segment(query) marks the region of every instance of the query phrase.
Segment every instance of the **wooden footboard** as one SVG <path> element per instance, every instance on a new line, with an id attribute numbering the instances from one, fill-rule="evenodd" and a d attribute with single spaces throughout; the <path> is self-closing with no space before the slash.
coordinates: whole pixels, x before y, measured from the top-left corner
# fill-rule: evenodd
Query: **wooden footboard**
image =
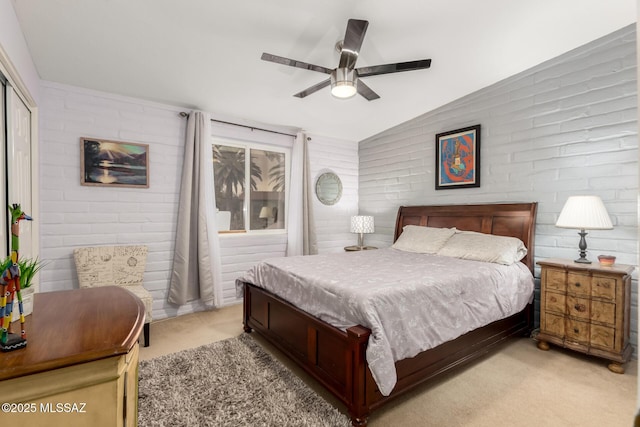
<path id="1" fill-rule="evenodd" d="M 487 353 L 508 337 L 530 333 L 532 325 L 532 309 L 530 305 L 522 312 L 466 334 L 454 340 L 422 353 L 413 358 L 403 360 L 396 363 L 398 381 L 391 395 L 385 397 L 378 390 L 366 362 L 365 353 L 370 330 L 361 326 L 354 326 L 344 332 L 308 314 L 269 292 L 246 282 L 244 288 L 244 328 L 246 332 L 256 331 L 290 358 L 346 405 L 354 426 L 366 426 L 369 413 L 390 399 L 400 395 L 420 384 L 454 368 L 469 362 Z"/>
<path id="2" fill-rule="evenodd" d="M 274 295 L 249 283 L 244 283 L 244 309 L 243 318 L 245 332 L 257 331 L 267 340 L 283 352 L 347 406 L 352 419 L 359 420 L 357 425 L 366 425 L 367 412 L 365 396 L 366 362 L 365 357 L 366 346 L 370 332 L 367 328 L 355 326 L 344 332 L 323 322 Z"/>

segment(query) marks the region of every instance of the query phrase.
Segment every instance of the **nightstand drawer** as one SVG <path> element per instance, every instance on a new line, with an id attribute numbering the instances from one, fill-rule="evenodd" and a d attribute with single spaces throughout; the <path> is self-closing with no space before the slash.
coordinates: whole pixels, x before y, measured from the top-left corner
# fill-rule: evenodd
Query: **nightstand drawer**
<path id="1" fill-rule="evenodd" d="M 566 274 L 564 270 L 550 269 L 545 270 L 545 285 L 547 289 L 556 290 L 564 292 L 566 288 Z"/>
<path id="2" fill-rule="evenodd" d="M 580 295 L 589 295 L 591 291 L 590 289 L 591 279 L 589 275 L 572 272 L 567 273 L 567 292 L 574 293 Z"/>
<path id="3" fill-rule="evenodd" d="M 555 312 L 560 314 L 564 314 L 566 309 L 565 296 L 566 295 L 562 294 L 551 292 L 547 292 L 545 298 L 545 305 L 544 310 L 550 312 Z"/>
<path id="4" fill-rule="evenodd" d="M 615 330 L 616 329 L 598 325 L 591 325 L 591 334 L 590 343 L 592 346 L 596 346 L 601 347 L 607 349 L 613 349 L 615 341 Z"/>
<path id="5" fill-rule="evenodd" d="M 592 280 L 592 296 L 609 300 L 614 301 L 616 296 L 616 282 L 617 282 L 615 278 L 598 276 L 594 276 Z"/>
<path id="6" fill-rule="evenodd" d="M 616 305 L 612 303 L 597 301 L 592 301 L 591 310 L 591 320 L 593 321 L 600 322 L 614 326 L 615 326 L 615 319 Z"/>
<path id="7" fill-rule="evenodd" d="M 560 337 L 564 337 L 565 331 L 565 317 L 551 313 L 545 313 L 544 320 L 543 328 L 543 332 Z"/>
<path id="8" fill-rule="evenodd" d="M 586 320 L 589 320 L 590 316 L 590 299 L 583 298 L 567 295 L 566 300 L 567 304 L 566 305 L 567 314 L 572 317 L 575 317 Z"/>
<path id="9" fill-rule="evenodd" d="M 587 322 L 571 319 L 567 319 L 566 328 L 566 339 L 570 341 L 587 344 L 589 341 L 589 323 Z"/>

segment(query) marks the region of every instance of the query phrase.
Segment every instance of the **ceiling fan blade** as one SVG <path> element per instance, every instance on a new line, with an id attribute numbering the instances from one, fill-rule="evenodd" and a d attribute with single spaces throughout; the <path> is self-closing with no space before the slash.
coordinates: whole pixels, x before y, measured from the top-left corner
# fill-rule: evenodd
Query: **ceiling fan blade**
<path id="1" fill-rule="evenodd" d="M 380 98 L 380 96 L 360 80 L 358 80 L 357 85 L 357 92 L 369 101 L 375 100 Z"/>
<path id="2" fill-rule="evenodd" d="M 266 53 L 263 53 L 261 57 L 262 60 L 268 61 L 284 65 L 300 68 L 323 73 L 327 74 L 331 74 L 333 70 L 325 67 L 307 63 L 279 56 Z"/>
<path id="3" fill-rule="evenodd" d="M 431 63 L 431 59 L 423 59 L 425 60 L 420 60 L 391 64 L 373 66 L 358 68 L 357 71 L 359 77 L 365 77 L 384 74 L 408 71 L 430 68 Z"/>
<path id="4" fill-rule="evenodd" d="M 349 19 L 342 48 L 339 65 L 338 68 L 344 68 L 353 69 L 354 67 L 368 27 L 368 21 L 362 20 Z"/>
<path id="5" fill-rule="evenodd" d="M 329 86 L 331 81 L 330 79 L 327 79 L 323 81 L 304 90 L 300 92 L 293 95 L 293 96 L 301 98 L 303 98 L 325 87 Z"/>

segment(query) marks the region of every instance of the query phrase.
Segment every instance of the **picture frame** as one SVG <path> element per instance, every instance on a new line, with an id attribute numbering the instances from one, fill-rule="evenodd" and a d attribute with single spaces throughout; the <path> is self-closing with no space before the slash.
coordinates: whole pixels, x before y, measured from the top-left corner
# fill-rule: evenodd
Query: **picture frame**
<path id="1" fill-rule="evenodd" d="M 80 142 L 81 186 L 96 186 L 142 188 L 149 188 L 149 145 L 131 142 L 115 141 L 95 138 L 81 137 Z"/>
<path id="2" fill-rule="evenodd" d="M 476 125 L 436 134 L 435 140 L 436 177 L 435 184 L 435 190 L 480 187 L 480 159 L 481 125 Z"/>

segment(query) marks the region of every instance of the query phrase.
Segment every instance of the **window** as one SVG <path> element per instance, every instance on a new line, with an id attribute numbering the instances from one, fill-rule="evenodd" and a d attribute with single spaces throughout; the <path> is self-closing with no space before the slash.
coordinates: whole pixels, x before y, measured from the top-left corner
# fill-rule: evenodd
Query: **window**
<path id="1" fill-rule="evenodd" d="M 234 232 L 268 230 L 285 230 L 285 205 L 288 173 L 287 169 L 289 150 L 284 148 L 260 146 L 253 144 L 214 140 L 213 147 L 213 164 L 216 206 L 218 210 L 218 232 Z"/>

